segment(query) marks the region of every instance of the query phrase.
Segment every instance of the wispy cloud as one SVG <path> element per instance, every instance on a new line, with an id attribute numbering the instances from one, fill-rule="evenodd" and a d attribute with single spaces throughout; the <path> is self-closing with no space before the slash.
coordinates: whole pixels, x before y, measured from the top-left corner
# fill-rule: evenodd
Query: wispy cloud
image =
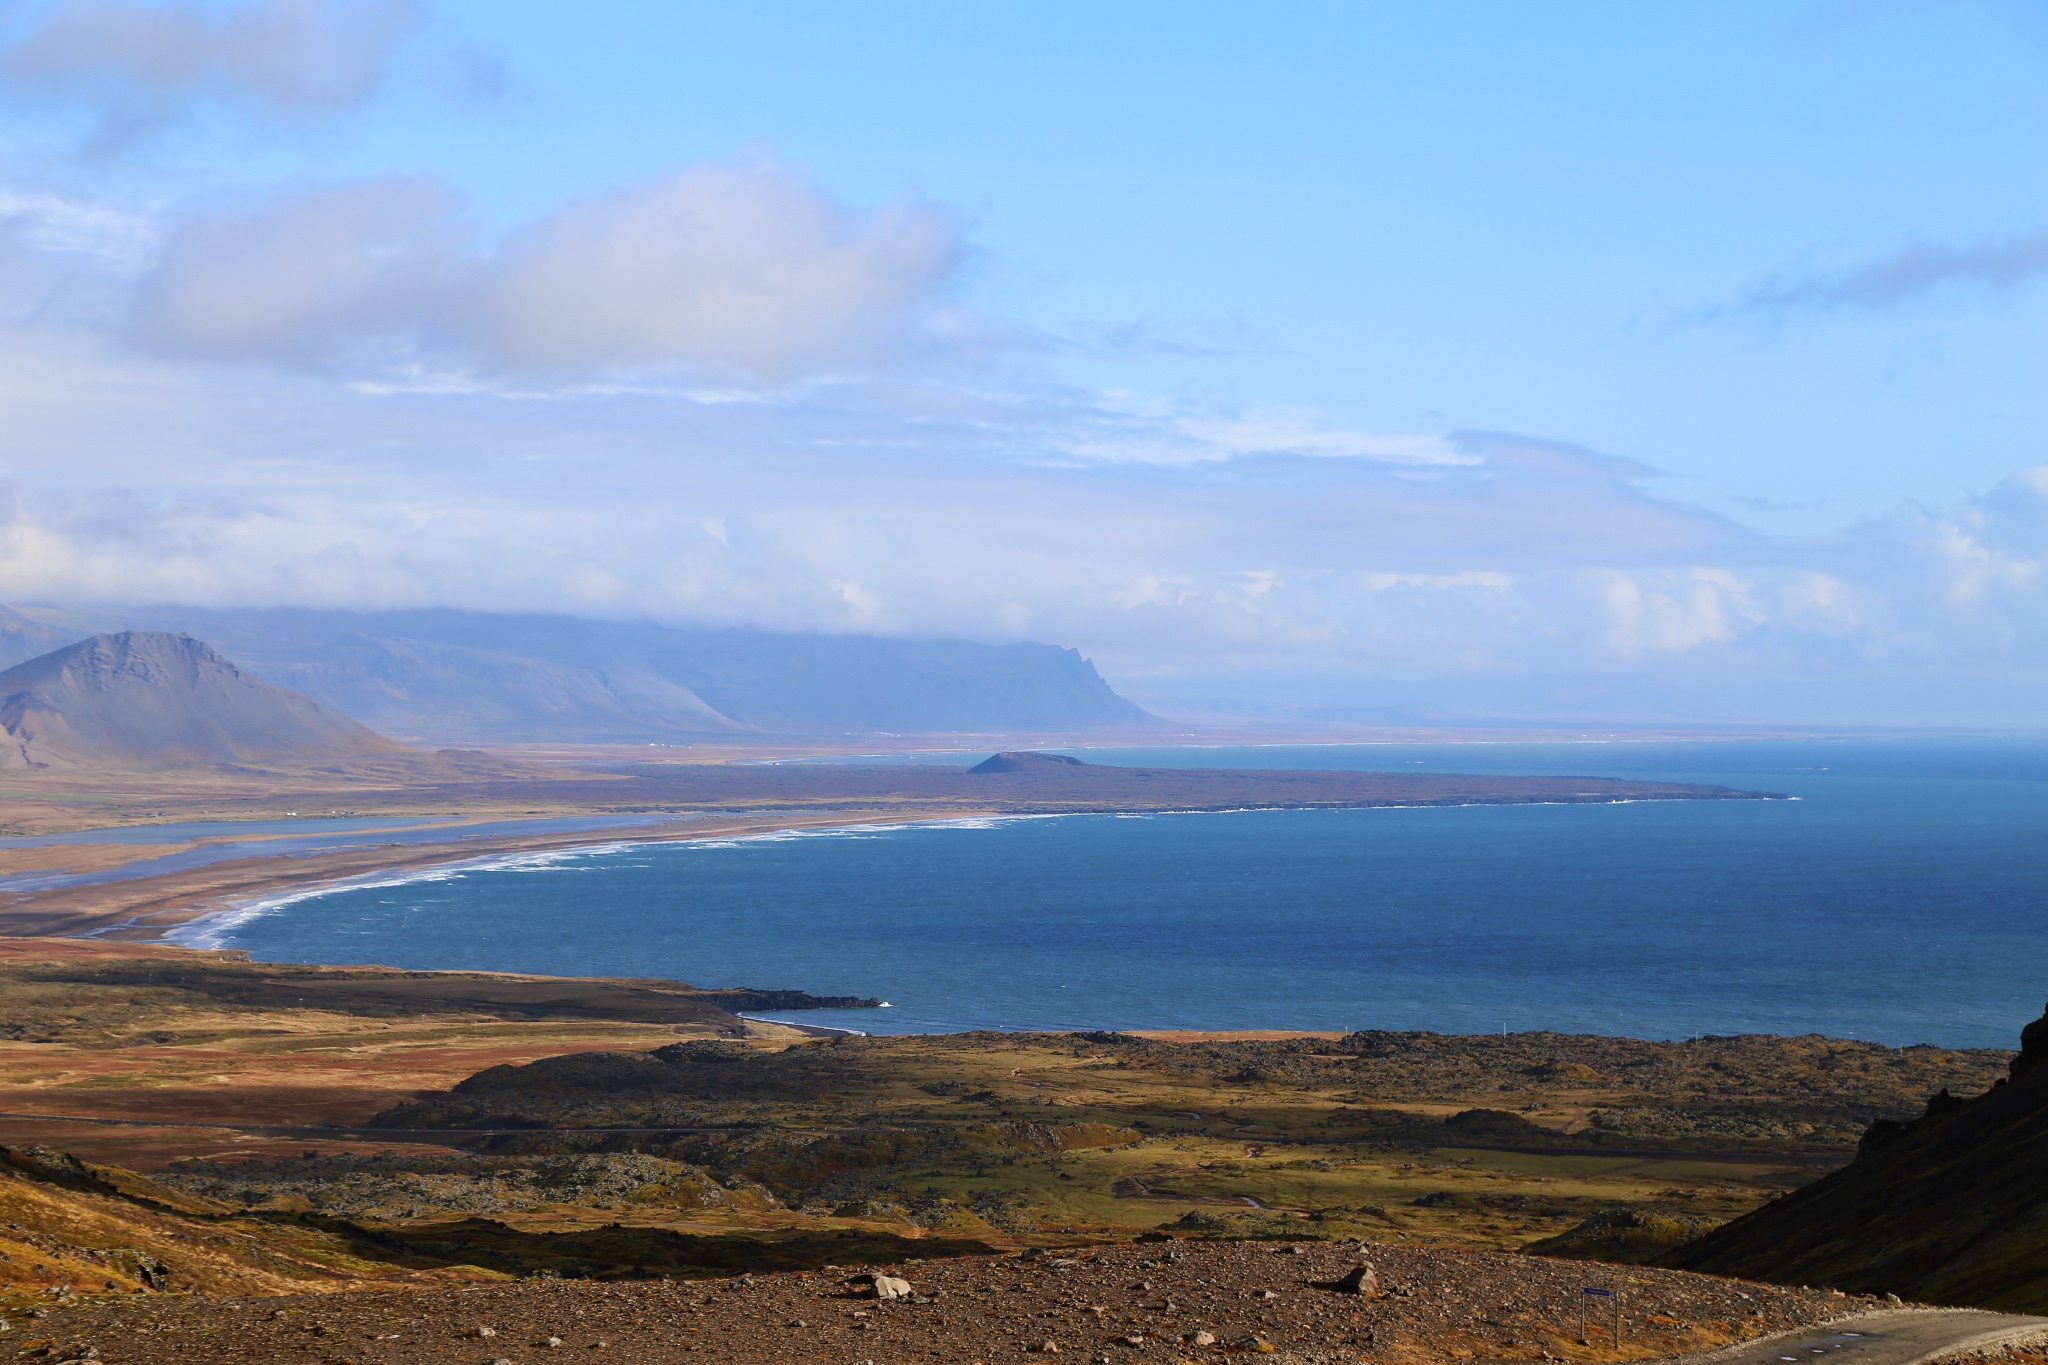
<path id="1" fill-rule="evenodd" d="M 1970 246 L 1912 243 L 1889 255 L 1836 271 L 1788 271 L 1770 276 L 1745 291 L 1733 304 L 1707 312 L 1706 317 L 1888 308 L 1952 286 L 1975 287 L 1995 291 L 2014 289 L 2048 274 L 2048 227 Z"/>
<path id="2" fill-rule="evenodd" d="M 42 191 L 20 193 L 0 188 L 0 238 L 28 251 L 93 257 L 124 273 L 138 274 L 151 265 L 161 247 L 165 227 L 158 216 L 88 199 Z"/>
<path id="3" fill-rule="evenodd" d="M 1283 454 L 1361 459 L 1416 466 L 1476 465 L 1484 462 L 1479 456 L 1459 450 L 1446 438 L 1425 434 L 1379 433 L 1340 429 L 1304 413 L 1282 411 L 1227 418 L 1181 418 L 1176 428 L 1222 455 Z"/>

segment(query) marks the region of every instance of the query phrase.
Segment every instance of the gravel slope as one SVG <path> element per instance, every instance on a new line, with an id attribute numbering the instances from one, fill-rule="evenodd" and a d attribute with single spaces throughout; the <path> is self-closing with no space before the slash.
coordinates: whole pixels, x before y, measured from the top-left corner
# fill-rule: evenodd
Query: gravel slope
<path id="1" fill-rule="evenodd" d="M 713 1360 L 733 1365 L 896 1365 L 900 1362 L 1164 1361 L 1253 1353 L 1280 1363 L 1365 1362 L 1389 1365 L 1474 1358 L 1599 1361 L 1693 1352 L 1868 1309 L 1874 1301 L 1654 1269 L 1601 1266 L 1514 1255 L 1380 1246 L 1185 1241 L 1112 1246 L 1030 1257 L 985 1257 L 701 1281 L 527 1281 L 479 1288 L 272 1298 L 151 1297 L 63 1309 L 16 1323 L 6 1342 L 15 1351 L 48 1341 L 42 1359 L 77 1359 L 89 1347 L 105 1362 L 263 1362 L 267 1365 L 400 1365 L 404 1362 L 558 1362 L 604 1350 L 606 1359 L 658 1363 Z M 1618 1353 L 1598 1318 L 1589 1344 L 1579 1343 L 1580 1292 L 1588 1285 L 1623 1291 L 1624 1340 Z M 911 1301 L 876 1302 L 850 1281 L 863 1270 L 900 1275 L 916 1287 Z M 1375 1267 L 1381 1290 L 1364 1298 L 1318 1287 L 1365 1262 Z"/>

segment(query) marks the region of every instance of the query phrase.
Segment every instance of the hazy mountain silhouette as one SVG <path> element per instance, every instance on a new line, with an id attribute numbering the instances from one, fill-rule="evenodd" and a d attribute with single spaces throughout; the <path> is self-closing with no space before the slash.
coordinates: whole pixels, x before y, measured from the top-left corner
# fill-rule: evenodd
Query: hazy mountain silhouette
<path id="1" fill-rule="evenodd" d="M 190 636 L 137 631 L 93 636 L 0 672 L 0 767 L 22 769 L 146 768 L 299 761 L 403 753 L 408 750 L 315 700 L 260 680 Z"/>
<path id="2" fill-rule="evenodd" d="M 649 623 L 443 610 L 372 612 L 154 607 L 81 614 L 37 613 L 39 621 L 180 630 L 201 636 L 269 682 L 305 693 L 387 734 L 442 740 L 642 741 L 748 733 L 827 735 L 894 733 L 1074 731 L 1148 724 L 1152 717 L 1114 692 L 1078 652 L 1043 644 L 988 645 L 962 641 L 673 628 Z"/>

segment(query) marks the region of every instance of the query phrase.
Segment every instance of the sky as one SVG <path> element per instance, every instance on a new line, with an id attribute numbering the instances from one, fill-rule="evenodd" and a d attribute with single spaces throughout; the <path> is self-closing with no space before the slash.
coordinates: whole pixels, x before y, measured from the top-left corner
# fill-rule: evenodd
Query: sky
<path id="1" fill-rule="evenodd" d="M 0 602 L 462 607 L 1076 646 L 1128 695 L 1183 713 L 1729 724 L 2039 726 L 2048 679 L 2048 3 L 1696 3 L 727 5 L 501 0 L 0 0 Z"/>

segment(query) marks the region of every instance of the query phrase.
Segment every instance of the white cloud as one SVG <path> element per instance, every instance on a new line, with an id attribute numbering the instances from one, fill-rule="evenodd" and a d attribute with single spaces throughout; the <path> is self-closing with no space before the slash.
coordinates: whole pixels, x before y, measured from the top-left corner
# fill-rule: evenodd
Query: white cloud
<path id="1" fill-rule="evenodd" d="M 310 361 L 331 355 L 340 347 L 382 340 L 418 341 L 442 310 L 460 252 L 460 227 L 453 195 L 430 181 L 392 179 L 356 184 L 292 196 L 251 210 L 197 216 L 180 225 L 139 293 L 133 319 L 138 335 L 167 351 L 206 357 Z"/>
<path id="2" fill-rule="evenodd" d="M 1595 572 L 1609 615 L 1606 643 L 1617 654 L 1630 659 L 1649 652 L 1683 655 L 1706 645 L 1732 641 L 1740 630 L 1765 620 L 1754 602 L 1754 586 L 1727 569 L 1706 568 L 1638 574 L 1605 567 Z"/>
<path id="3" fill-rule="evenodd" d="M 959 262 L 962 247 L 951 223 L 929 205 L 907 199 L 862 212 L 837 204 L 792 169 L 767 160 L 702 164 L 656 181 L 562 207 L 514 237 L 474 281 L 470 337 L 477 350 L 508 369 L 559 373 L 674 363 L 772 378 L 874 360 L 912 343 L 924 309 L 933 303 Z"/>
<path id="4" fill-rule="evenodd" d="M 1957 605 L 1975 603 L 1994 587 L 2024 588 L 2040 574 L 2041 564 L 2036 560 L 2011 554 L 1990 546 L 1955 523 L 1947 522 L 1936 526 L 1934 542 L 1939 554 L 1951 567 L 1947 591 L 1949 599 Z"/>
<path id="5" fill-rule="evenodd" d="M 901 360 L 925 343 L 963 249 L 952 225 L 936 208 L 908 198 L 868 210 L 843 206 L 794 169 L 761 158 L 706 163 L 614 193 L 563 205 L 493 249 L 479 248 L 452 191 L 428 181 L 385 179 L 302 192 L 251 208 L 200 215 L 181 223 L 138 296 L 136 331 L 166 353 L 270 361 L 343 363 L 413 387 L 475 387 L 474 370 L 557 381 L 634 371 L 677 372 L 775 383 L 839 368 L 866 369 Z"/>

